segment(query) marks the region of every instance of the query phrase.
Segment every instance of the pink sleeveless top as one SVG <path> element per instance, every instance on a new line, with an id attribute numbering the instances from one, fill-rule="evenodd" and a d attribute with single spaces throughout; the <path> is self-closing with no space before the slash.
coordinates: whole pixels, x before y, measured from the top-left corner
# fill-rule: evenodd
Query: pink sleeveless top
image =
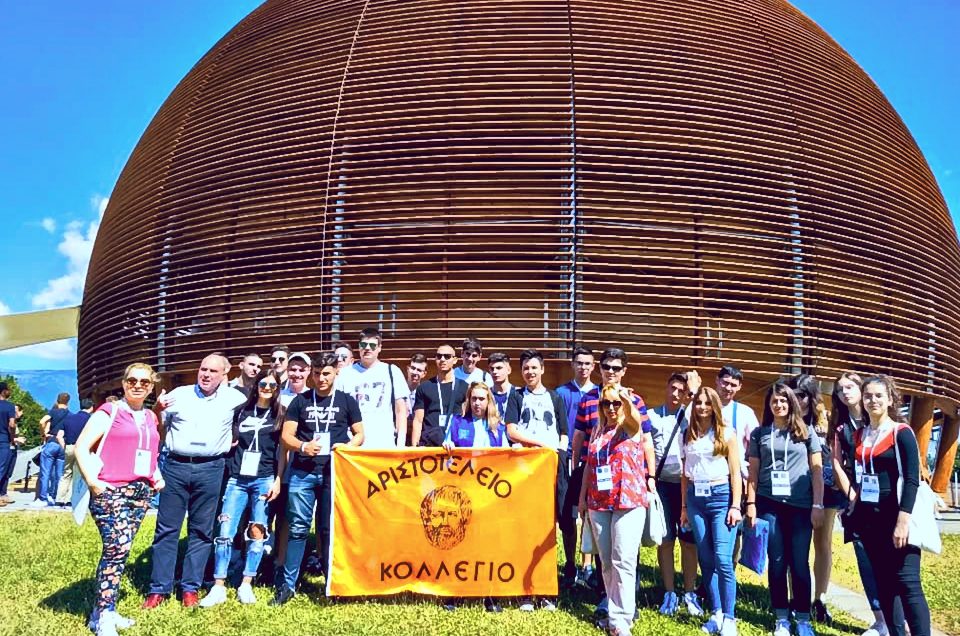
<path id="1" fill-rule="evenodd" d="M 98 478 L 114 486 L 122 486 L 134 481 L 142 480 L 154 486 L 154 475 L 156 470 L 160 439 L 156 415 L 152 411 L 143 409 L 144 417 L 142 426 L 137 424 L 131 411 L 116 404 L 105 403 L 98 411 L 102 411 L 109 417 L 112 413 L 112 408 L 119 408 L 110 428 L 101 442 L 102 447 L 100 454 L 103 465 Z M 144 468 L 149 466 L 148 475 L 138 475 L 135 470 L 138 452 L 146 452 L 149 463 L 143 463 Z"/>

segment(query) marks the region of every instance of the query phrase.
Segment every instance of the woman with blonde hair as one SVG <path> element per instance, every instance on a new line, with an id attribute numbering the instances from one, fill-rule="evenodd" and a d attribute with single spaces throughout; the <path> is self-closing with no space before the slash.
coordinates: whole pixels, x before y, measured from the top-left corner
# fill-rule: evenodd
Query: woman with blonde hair
<path id="1" fill-rule="evenodd" d="M 103 549 L 96 575 L 96 599 L 89 625 L 98 636 L 116 636 L 117 630 L 132 626 L 134 622 L 119 615 L 116 608 L 121 579 L 132 544 L 154 493 L 163 488 L 163 480 L 157 467 L 157 459 L 160 442 L 159 425 L 156 415 L 143 405 L 158 378 L 151 366 L 143 363 L 133 363 L 126 368 L 123 379 L 124 398 L 117 402 L 104 404 L 91 416 L 76 443 L 76 458 L 80 473 L 90 489 L 90 510 L 101 535 Z"/>
<path id="2" fill-rule="evenodd" d="M 705 592 L 714 612 L 702 629 L 707 633 L 734 636 L 738 633 L 735 620 L 736 584 L 733 555 L 737 527 L 741 520 L 742 480 L 740 476 L 740 454 L 733 428 L 724 423 L 719 395 L 710 387 L 701 387 L 693 397 L 691 422 L 684 434 L 681 455 L 683 466 L 681 481 L 681 524 L 691 527 L 696 543 Z"/>
<path id="3" fill-rule="evenodd" d="M 608 383 L 600 392 L 599 424 L 595 427 L 589 445 L 579 499 L 579 512 L 584 515 L 588 510 L 592 533 L 600 554 L 604 584 L 608 599 L 608 631 L 618 636 L 630 634 L 636 605 L 635 582 L 637 560 L 648 504 L 648 492 L 657 490 L 652 473 L 654 466 L 654 449 L 650 436 L 642 432 L 645 418 L 633 401 L 631 390 Z"/>
<path id="4" fill-rule="evenodd" d="M 490 388 L 485 382 L 471 382 L 460 415 L 453 415 L 442 446 L 449 451 L 456 447 L 474 447 L 478 448 L 499 447 L 509 447 L 510 443 L 495 400 Z"/>
<path id="5" fill-rule="evenodd" d="M 809 555 L 813 529 L 822 525 L 824 516 L 821 453 L 819 438 L 809 430 L 802 417 L 800 404 L 793 390 L 785 382 L 777 381 L 768 391 L 764 404 L 764 412 L 760 427 L 753 431 L 750 442 L 746 513 L 747 524 L 752 527 L 759 516 L 769 523 L 768 561 L 768 578 L 771 600 L 776 620 L 773 636 L 791 636 L 790 609 L 794 612 L 797 622 L 796 636 L 814 636 L 814 631 L 810 622 L 811 590 Z M 793 599 L 789 602 L 787 579 L 789 573 Z"/>

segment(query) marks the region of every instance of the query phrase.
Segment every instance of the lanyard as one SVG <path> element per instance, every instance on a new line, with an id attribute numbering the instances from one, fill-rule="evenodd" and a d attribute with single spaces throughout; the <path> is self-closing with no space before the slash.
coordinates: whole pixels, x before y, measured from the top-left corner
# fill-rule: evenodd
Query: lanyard
<path id="1" fill-rule="evenodd" d="M 437 376 L 438 396 L 438 401 L 440 412 L 440 417 L 443 418 L 445 414 L 442 395 L 442 384 L 439 376 Z M 447 417 L 452 412 L 456 381 L 456 377 L 451 383 L 451 391 L 447 411 Z"/>
<path id="2" fill-rule="evenodd" d="M 873 438 L 870 449 L 870 474 L 875 474 L 873 461 L 875 448 L 878 444 L 885 436 L 888 430 L 893 428 L 886 423 L 884 423 L 877 428 L 875 435 L 870 436 Z M 866 472 L 866 462 L 862 452 L 860 455 L 862 472 Z M 865 434 L 869 434 L 875 431 L 869 426 L 868 429 L 864 431 Z"/>
<path id="3" fill-rule="evenodd" d="M 257 411 L 258 406 L 254 405 L 253 408 L 253 413 L 254 419 L 258 421 L 258 424 L 254 426 L 253 438 L 253 442 L 251 446 L 248 450 L 251 452 L 259 452 L 259 433 L 262 428 L 265 428 L 265 423 L 270 409 L 267 406 L 263 416 L 260 416 Z"/>
<path id="4" fill-rule="evenodd" d="M 315 420 L 315 432 L 319 434 L 321 431 L 319 430 L 320 420 L 317 404 L 317 394 L 315 388 L 312 392 L 313 412 Z M 330 405 L 328 409 L 332 408 L 336 392 L 334 388 L 329 395 L 330 401 Z M 325 420 L 324 432 L 329 432 L 330 422 L 331 417 L 327 417 Z M 330 413 L 329 409 L 327 413 Z"/>
<path id="5" fill-rule="evenodd" d="M 618 436 L 617 434 L 613 434 L 607 443 L 604 448 L 598 450 L 598 465 L 605 465 L 609 464 L 611 449 L 615 440 Z"/>
<path id="6" fill-rule="evenodd" d="M 776 461 L 773 441 L 774 433 L 779 430 L 775 425 L 771 425 L 771 433 L 769 439 L 769 443 L 771 454 L 772 470 L 776 471 Z M 787 471 L 787 457 L 790 440 L 790 433 L 788 430 L 784 442 L 783 465 L 783 469 Z"/>
<path id="7" fill-rule="evenodd" d="M 122 402 L 124 408 L 130 412 L 138 432 L 138 449 L 149 450 L 150 446 L 150 433 L 149 428 L 146 424 L 146 412 L 141 409 L 143 416 L 143 423 L 138 423 L 134 411 L 124 399 Z M 144 436 L 146 439 L 146 445 L 144 445 Z"/>

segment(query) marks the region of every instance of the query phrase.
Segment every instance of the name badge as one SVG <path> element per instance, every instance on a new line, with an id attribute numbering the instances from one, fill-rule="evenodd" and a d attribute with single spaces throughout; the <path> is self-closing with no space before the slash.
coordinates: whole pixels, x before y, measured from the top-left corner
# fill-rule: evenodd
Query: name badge
<path id="1" fill-rule="evenodd" d="M 857 484 L 861 483 L 862 476 L 863 472 L 863 467 L 859 463 L 855 463 L 855 480 Z"/>
<path id="2" fill-rule="evenodd" d="M 149 450 L 137 449 L 135 456 L 134 469 L 134 474 L 139 477 L 152 477 L 153 472 L 151 469 L 151 454 Z"/>
<path id="3" fill-rule="evenodd" d="M 460 429 L 458 432 L 458 439 L 463 440 L 467 440 L 471 437 L 470 436 L 471 431 L 470 431 L 466 429 Z"/>
<path id="4" fill-rule="evenodd" d="M 601 465 L 596 468 L 596 475 L 597 489 L 602 492 L 611 490 L 613 486 L 612 471 L 610 465 Z"/>
<path id="5" fill-rule="evenodd" d="M 695 481 L 695 495 L 698 497 L 709 497 L 711 493 L 710 481 Z"/>
<path id="6" fill-rule="evenodd" d="M 244 451 L 241 459 L 240 476 L 255 477 L 257 474 L 262 453 L 260 452 Z"/>
<path id="7" fill-rule="evenodd" d="M 791 489 L 789 475 L 788 471 L 781 471 L 775 470 L 771 472 L 772 480 L 772 495 L 780 497 L 789 497 L 791 493 Z"/>
<path id="8" fill-rule="evenodd" d="M 866 473 L 862 474 L 860 499 L 865 502 L 870 503 L 878 503 L 880 495 L 879 480 L 877 475 Z"/>
<path id="9" fill-rule="evenodd" d="M 331 436 L 330 432 L 316 432 L 313 440 L 319 443 L 319 455 L 331 455 Z"/>

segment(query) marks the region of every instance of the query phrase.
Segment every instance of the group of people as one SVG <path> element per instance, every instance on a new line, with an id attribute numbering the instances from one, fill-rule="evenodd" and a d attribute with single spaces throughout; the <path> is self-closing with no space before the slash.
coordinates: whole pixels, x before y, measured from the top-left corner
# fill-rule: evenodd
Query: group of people
<path id="1" fill-rule="evenodd" d="M 899 395 L 891 378 L 844 373 L 834 384 L 832 412 L 826 413 L 816 377 L 802 375 L 772 384 L 764 398 L 762 418 L 736 397 L 743 384 L 742 372 L 728 365 L 718 371 L 715 388 L 705 385 L 695 370 L 668 376 L 663 404 L 654 409 L 624 383 L 628 359 L 622 348 L 608 347 L 598 357 L 586 346 L 572 351 L 572 380 L 553 390 L 543 385 L 544 357 L 532 348 L 518 358 L 523 385 L 510 385 L 511 358 L 500 351 L 489 355 L 483 371 L 481 343 L 468 338 L 458 350 L 445 343 L 435 349 L 436 375 L 427 379 L 427 356 L 412 355 L 405 372 L 379 359 L 384 341 L 373 327 L 360 333 L 357 359 L 347 342 L 311 355 L 276 346 L 267 364 L 258 354 L 244 356 L 237 379 L 227 382 L 231 363 L 217 352 L 201 361 L 196 383 L 158 393 L 153 411 L 144 406 L 158 379 L 150 365 L 135 363 L 125 370 L 122 400 L 102 405 L 90 418 L 74 447 L 78 468 L 91 491 L 90 508 L 104 542 L 90 627 L 110 636 L 133 621 L 116 614 L 116 597 L 128 552 L 153 493 L 160 491 L 150 587 L 143 608 L 156 608 L 173 593 L 179 533 L 188 514 L 188 537 L 180 581 L 182 605 L 208 607 L 227 602 L 230 562 L 242 553 L 242 579 L 236 593 L 239 603 L 256 603 L 252 584 L 257 576 L 274 579 L 273 606 L 292 599 L 304 567 L 327 575 L 332 497 L 331 450 L 342 444 L 377 449 L 403 447 L 545 447 L 558 452 L 555 506 L 565 557 L 561 584 L 574 585 L 596 571 L 603 593 L 597 617 L 611 634 L 628 634 L 635 616 L 638 553 L 653 493 L 660 498 L 668 532 L 656 551 L 665 590 L 660 613 L 705 616 L 704 632 L 733 636 L 737 633 L 735 561 L 742 528 L 763 519 L 769 525 L 768 578 L 777 636 L 813 636 L 811 621 L 831 621 L 822 597 L 829 583 L 832 524 L 841 511 L 847 539 L 855 542 L 865 590 L 877 615 L 868 635 L 904 634 L 904 616 L 914 636 L 930 633 L 929 613 L 919 581 L 920 551 L 907 543 L 907 528 L 919 481 L 918 446 L 910 428 L 899 423 Z M 519 610 L 556 609 L 555 598 L 518 598 Z M 212 549 L 214 585 L 202 600 L 198 596 Z M 677 538 L 681 543 L 682 591 L 677 595 L 673 555 Z M 702 610 L 695 580 L 698 563 L 709 612 Z M 815 589 L 810 581 L 810 543 L 815 546 Z M 486 609 L 499 612 L 502 600 L 487 598 Z M 316 523 L 316 547 L 308 550 L 309 530 Z M 583 540 L 595 557 L 576 550 Z M 269 553 L 275 567 L 260 567 Z M 598 362 L 600 384 L 592 382 Z"/>

